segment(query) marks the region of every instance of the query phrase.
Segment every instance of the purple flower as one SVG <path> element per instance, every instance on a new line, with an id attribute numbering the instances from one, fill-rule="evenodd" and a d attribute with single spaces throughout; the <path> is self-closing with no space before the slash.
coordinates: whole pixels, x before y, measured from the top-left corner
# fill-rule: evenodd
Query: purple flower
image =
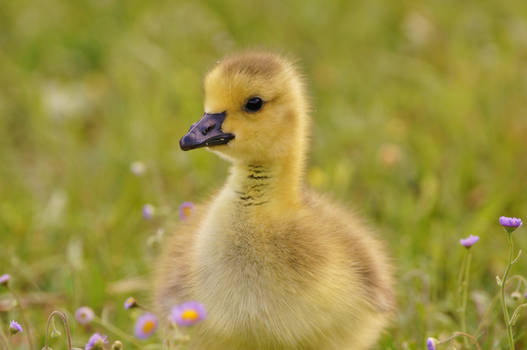
<path id="1" fill-rule="evenodd" d="M 95 315 L 93 310 L 90 307 L 84 306 L 78 309 L 75 314 L 75 317 L 78 322 L 83 325 L 89 324 L 93 319 Z"/>
<path id="2" fill-rule="evenodd" d="M 14 335 L 15 334 L 23 332 L 23 329 L 19 323 L 13 320 L 13 321 L 10 322 L 9 328 L 10 334 Z"/>
<path id="3" fill-rule="evenodd" d="M 522 225 L 522 220 L 519 218 L 501 216 L 499 219 L 499 223 L 510 233 L 511 233 L 515 230 Z"/>
<path id="4" fill-rule="evenodd" d="M 464 239 L 460 239 L 460 244 L 467 248 L 467 249 L 479 241 L 479 236 L 470 235 L 469 237 Z"/>
<path id="5" fill-rule="evenodd" d="M 136 299 L 133 297 L 129 297 L 125 300 L 124 304 L 124 308 L 127 310 L 134 308 L 138 306 Z"/>
<path id="6" fill-rule="evenodd" d="M 429 337 L 426 342 L 427 350 L 436 350 L 437 339 Z"/>
<path id="7" fill-rule="evenodd" d="M 201 321 L 206 318 L 206 311 L 204 307 L 201 303 L 194 301 L 189 301 L 191 302 L 186 302 L 172 308 L 171 314 L 171 318 L 173 322 L 181 326 L 191 326 Z"/>
<path id="8" fill-rule="evenodd" d="M 179 210 L 179 214 L 181 219 L 184 220 L 188 219 L 192 213 L 192 212 L 194 208 L 194 204 L 191 202 L 184 202 L 180 205 Z"/>
<path id="9" fill-rule="evenodd" d="M 145 204 L 142 209 L 142 213 L 143 217 L 144 218 L 148 220 L 152 218 L 153 215 L 155 210 L 153 205 L 149 204 Z"/>
<path id="10" fill-rule="evenodd" d="M 153 314 L 149 313 L 145 313 L 137 319 L 135 326 L 135 333 L 136 337 L 143 340 L 149 338 L 157 329 L 158 325 L 158 321 L 157 317 Z"/>
<path id="11" fill-rule="evenodd" d="M 99 334 L 100 333 L 94 333 L 90 338 L 88 342 L 85 346 L 85 350 L 104 350 L 104 345 L 109 343 L 108 342 L 107 336 Z"/>
<path id="12" fill-rule="evenodd" d="M 527 299 L 527 291 L 524 295 L 524 298 Z"/>
<path id="13" fill-rule="evenodd" d="M 12 277 L 8 274 L 4 274 L 0 276 L 0 286 L 3 285 L 7 286 L 9 281 L 11 278 Z"/>

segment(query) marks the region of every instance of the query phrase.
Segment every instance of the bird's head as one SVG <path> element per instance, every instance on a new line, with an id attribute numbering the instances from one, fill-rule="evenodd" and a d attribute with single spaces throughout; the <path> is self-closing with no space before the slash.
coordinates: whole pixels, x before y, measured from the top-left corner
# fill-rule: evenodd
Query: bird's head
<path id="1" fill-rule="evenodd" d="M 265 163 L 280 160 L 286 161 L 296 155 L 304 153 L 308 120 L 306 111 L 307 107 L 301 80 L 293 65 L 281 56 L 268 53 L 245 53 L 228 57 L 219 62 L 205 77 L 205 112 L 200 120 L 191 126 L 190 131 L 180 140 L 180 145 L 183 150 L 189 150 L 201 147 L 205 147 L 234 162 L 242 162 Z"/>

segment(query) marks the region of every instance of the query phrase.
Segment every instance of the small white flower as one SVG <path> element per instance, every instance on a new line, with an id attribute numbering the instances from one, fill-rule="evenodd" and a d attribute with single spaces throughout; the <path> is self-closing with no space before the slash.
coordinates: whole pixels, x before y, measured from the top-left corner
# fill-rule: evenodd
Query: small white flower
<path id="1" fill-rule="evenodd" d="M 146 170 L 146 166 L 143 162 L 139 161 L 135 161 L 131 163 L 130 168 L 131 171 L 134 175 L 139 176 L 143 175 Z"/>

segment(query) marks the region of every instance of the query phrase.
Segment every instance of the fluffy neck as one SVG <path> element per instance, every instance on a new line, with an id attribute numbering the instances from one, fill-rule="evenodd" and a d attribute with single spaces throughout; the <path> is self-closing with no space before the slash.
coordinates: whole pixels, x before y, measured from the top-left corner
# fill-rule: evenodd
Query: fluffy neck
<path id="1" fill-rule="evenodd" d="M 303 106 L 290 117 L 295 123 L 290 134 L 289 142 L 286 147 L 272 151 L 264 157 L 260 155 L 252 159 L 237 160 L 233 162 L 230 176 L 227 181 L 227 190 L 231 192 L 237 207 L 245 211 L 275 211 L 282 212 L 295 209 L 302 203 L 302 192 L 304 184 L 304 170 L 307 145 L 309 122 Z"/>
<path id="2" fill-rule="evenodd" d="M 289 210 L 298 206 L 301 201 L 301 191 L 303 183 L 303 162 L 299 159 L 293 159 L 288 158 L 282 159 L 278 162 L 270 162 L 266 163 L 258 162 L 244 162 L 234 163 L 231 169 L 231 174 L 227 182 L 227 188 L 235 194 L 233 198 L 239 208 L 245 211 L 264 210 L 271 208 L 274 210 Z"/>

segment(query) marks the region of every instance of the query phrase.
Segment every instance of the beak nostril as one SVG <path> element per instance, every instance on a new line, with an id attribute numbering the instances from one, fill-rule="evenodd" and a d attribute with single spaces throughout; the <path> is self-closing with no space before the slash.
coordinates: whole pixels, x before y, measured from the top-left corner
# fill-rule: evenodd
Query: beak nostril
<path id="1" fill-rule="evenodd" d="M 205 135 L 207 135 L 215 126 L 215 124 L 213 124 L 207 127 L 207 128 L 202 130 L 202 134 Z"/>

